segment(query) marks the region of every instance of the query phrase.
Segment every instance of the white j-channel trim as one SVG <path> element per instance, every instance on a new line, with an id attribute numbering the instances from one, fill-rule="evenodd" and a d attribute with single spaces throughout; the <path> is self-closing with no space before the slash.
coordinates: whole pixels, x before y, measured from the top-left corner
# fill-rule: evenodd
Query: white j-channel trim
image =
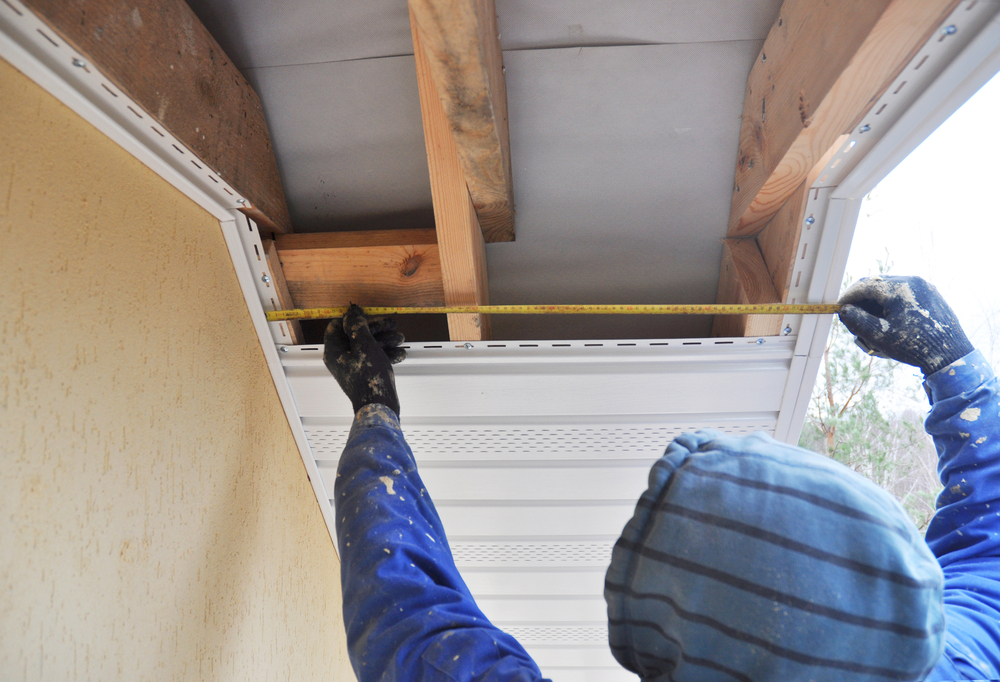
<path id="1" fill-rule="evenodd" d="M 256 227 L 239 212 L 235 212 L 231 219 L 221 223 L 227 246 L 256 331 L 279 398 L 295 441 L 303 460 L 313 490 L 336 550 L 335 519 L 329 493 L 326 489 L 312 453 L 289 384 L 282 366 L 278 348 L 274 343 L 271 330 L 265 316 L 257 287 L 257 278 L 249 263 L 246 253 L 247 243 L 259 242 Z"/>
<path id="2" fill-rule="evenodd" d="M 231 210 L 238 209 L 245 199 L 220 176 L 209 168 L 179 140 L 163 127 L 92 65 L 87 62 L 19 0 L 3 0 L 0 4 L 0 56 L 6 60 L 194 201 L 220 220 L 229 220 Z"/>
<path id="3" fill-rule="evenodd" d="M 1000 71 L 1000 0 L 980 0 L 971 11 L 980 11 L 983 22 L 978 25 L 972 24 L 958 28 L 974 36 L 920 95 L 888 133 L 881 137 L 873 150 L 862 158 L 854 169 L 839 185 L 834 194 L 834 199 L 861 198 L 866 194 L 963 104 Z M 956 12 L 968 11 L 964 2 Z"/>
<path id="4" fill-rule="evenodd" d="M 797 249 L 796 270 L 786 303 L 813 303 L 837 300 L 863 197 L 924 139 L 1000 69 L 1000 0 L 963 0 L 904 69 L 821 172 L 810 191 L 805 214 L 814 221 L 803 229 Z M 806 361 L 792 363 L 774 437 L 797 443 L 833 320 L 832 316 L 787 316 L 782 322 L 798 334 L 795 356 Z"/>
<path id="5" fill-rule="evenodd" d="M 73 59 L 80 57 L 18 0 L 0 0 L 0 56 L 220 221 L 220 226 L 277 392 L 335 547 L 334 519 L 327 492 L 315 463 L 274 342 L 281 337 L 278 323 L 271 329 L 264 315 L 265 306 L 270 309 L 269 298 L 258 291 L 257 278 L 250 265 L 253 246 L 263 253 L 255 226 L 238 210 L 240 195 L 206 166 L 197 167 L 190 161 L 197 158 L 166 130 L 154 125 L 141 108 L 90 65 L 74 67 Z"/>

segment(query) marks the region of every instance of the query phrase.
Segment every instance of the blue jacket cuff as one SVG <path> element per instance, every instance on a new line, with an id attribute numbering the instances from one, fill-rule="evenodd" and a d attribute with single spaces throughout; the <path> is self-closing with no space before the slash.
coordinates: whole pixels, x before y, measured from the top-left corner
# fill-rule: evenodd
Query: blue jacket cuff
<path id="1" fill-rule="evenodd" d="M 931 404 L 971 391 L 993 378 L 995 373 L 983 354 L 978 349 L 974 351 L 925 378 L 924 386 L 930 400 Z"/>
<path id="2" fill-rule="evenodd" d="M 399 430 L 400 426 L 399 419 L 393 410 L 382 404 L 370 404 L 362 407 L 356 414 L 351 430 L 351 435 L 354 435 L 355 430 L 383 426 L 394 429 Z"/>

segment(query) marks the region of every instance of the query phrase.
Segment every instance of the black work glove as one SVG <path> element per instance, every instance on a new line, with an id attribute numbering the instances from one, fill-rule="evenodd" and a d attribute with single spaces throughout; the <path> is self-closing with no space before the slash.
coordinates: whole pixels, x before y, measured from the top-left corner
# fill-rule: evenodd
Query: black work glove
<path id="1" fill-rule="evenodd" d="M 840 320 L 871 352 L 920 368 L 926 376 L 932 374 L 974 350 L 953 312 L 934 286 L 919 277 L 879 276 L 860 280 L 846 291 L 839 301 L 842 307 L 839 313 Z"/>
<path id="2" fill-rule="evenodd" d="M 331 320 L 326 329 L 324 339 L 324 363 L 352 403 L 355 415 L 363 407 L 370 404 L 382 404 L 390 408 L 398 417 L 400 409 L 391 365 L 401 362 L 406 356 L 406 350 L 399 347 L 405 339 L 397 330 L 395 321 L 387 318 L 373 321 L 370 325 L 360 306 L 352 304 L 343 318 Z"/>

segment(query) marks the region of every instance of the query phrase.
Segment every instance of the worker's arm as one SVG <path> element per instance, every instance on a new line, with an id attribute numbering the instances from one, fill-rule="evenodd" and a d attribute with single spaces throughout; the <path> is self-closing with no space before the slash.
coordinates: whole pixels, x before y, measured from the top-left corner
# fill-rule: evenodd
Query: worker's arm
<path id="1" fill-rule="evenodd" d="M 359 682 L 534 682 L 542 679 L 538 667 L 516 640 L 491 624 L 479 609 L 456 568 L 441 521 L 419 475 L 413 455 L 405 441 L 398 420 L 399 405 L 388 355 L 400 359 L 399 336 L 381 325 L 373 337 L 360 310 L 351 309 L 338 329 L 339 319 L 328 328 L 324 360 L 355 406 L 356 416 L 338 470 L 334 493 L 343 596 L 343 612 L 351 661 Z"/>
<path id="2" fill-rule="evenodd" d="M 946 639 L 946 660 L 939 667 L 953 666 L 953 671 L 929 679 L 934 680 L 953 679 L 958 672 L 966 679 L 1000 678 L 1000 392 L 994 372 L 981 353 L 975 351 L 927 377 L 925 384 L 933 406 L 926 422 L 927 432 L 933 436 L 939 457 L 938 471 L 945 488 L 938 498 L 937 511 L 929 526 L 926 540 L 941 564 L 945 578 L 944 596 L 948 629 Z"/>
<path id="3" fill-rule="evenodd" d="M 927 682 L 962 679 L 994 679 L 1000 677 L 1000 389 L 993 371 L 981 353 L 973 350 L 954 313 L 934 288 L 919 278 L 887 277 L 861 281 L 845 294 L 840 319 L 873 351 L 921 368 L 925 375 L 925 386 L 932 405 L 925 429 L 933 437 L 939 457 L 938 471 L 945 488 L 938 499 L 937 510 L 925 538 L 941 564 L 945 578 L 944 598 L 947 627 L 944 656 Z"/>

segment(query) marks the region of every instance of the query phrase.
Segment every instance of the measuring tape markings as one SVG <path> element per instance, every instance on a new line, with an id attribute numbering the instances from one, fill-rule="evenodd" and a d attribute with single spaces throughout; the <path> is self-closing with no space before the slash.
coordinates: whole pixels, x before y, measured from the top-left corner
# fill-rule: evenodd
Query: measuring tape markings
<path id="1" fill-rule="evenodd" d="M 742 304 L 664 305 L 651 304 L 647 305 L 511 305 L 410 307 L 363 306 L 365 314 L 371 316 L 379 316 L 401 314 L 636 314 L 655 315 L 659 314 L 736 315 L 834 314 L 841 308 L 839 304 Z M 266 319 L 271 322 L 290 320 L 325 319 L 341 317 L 347 312 L 348 307 L 319 308 L 266 311 Z"/>

